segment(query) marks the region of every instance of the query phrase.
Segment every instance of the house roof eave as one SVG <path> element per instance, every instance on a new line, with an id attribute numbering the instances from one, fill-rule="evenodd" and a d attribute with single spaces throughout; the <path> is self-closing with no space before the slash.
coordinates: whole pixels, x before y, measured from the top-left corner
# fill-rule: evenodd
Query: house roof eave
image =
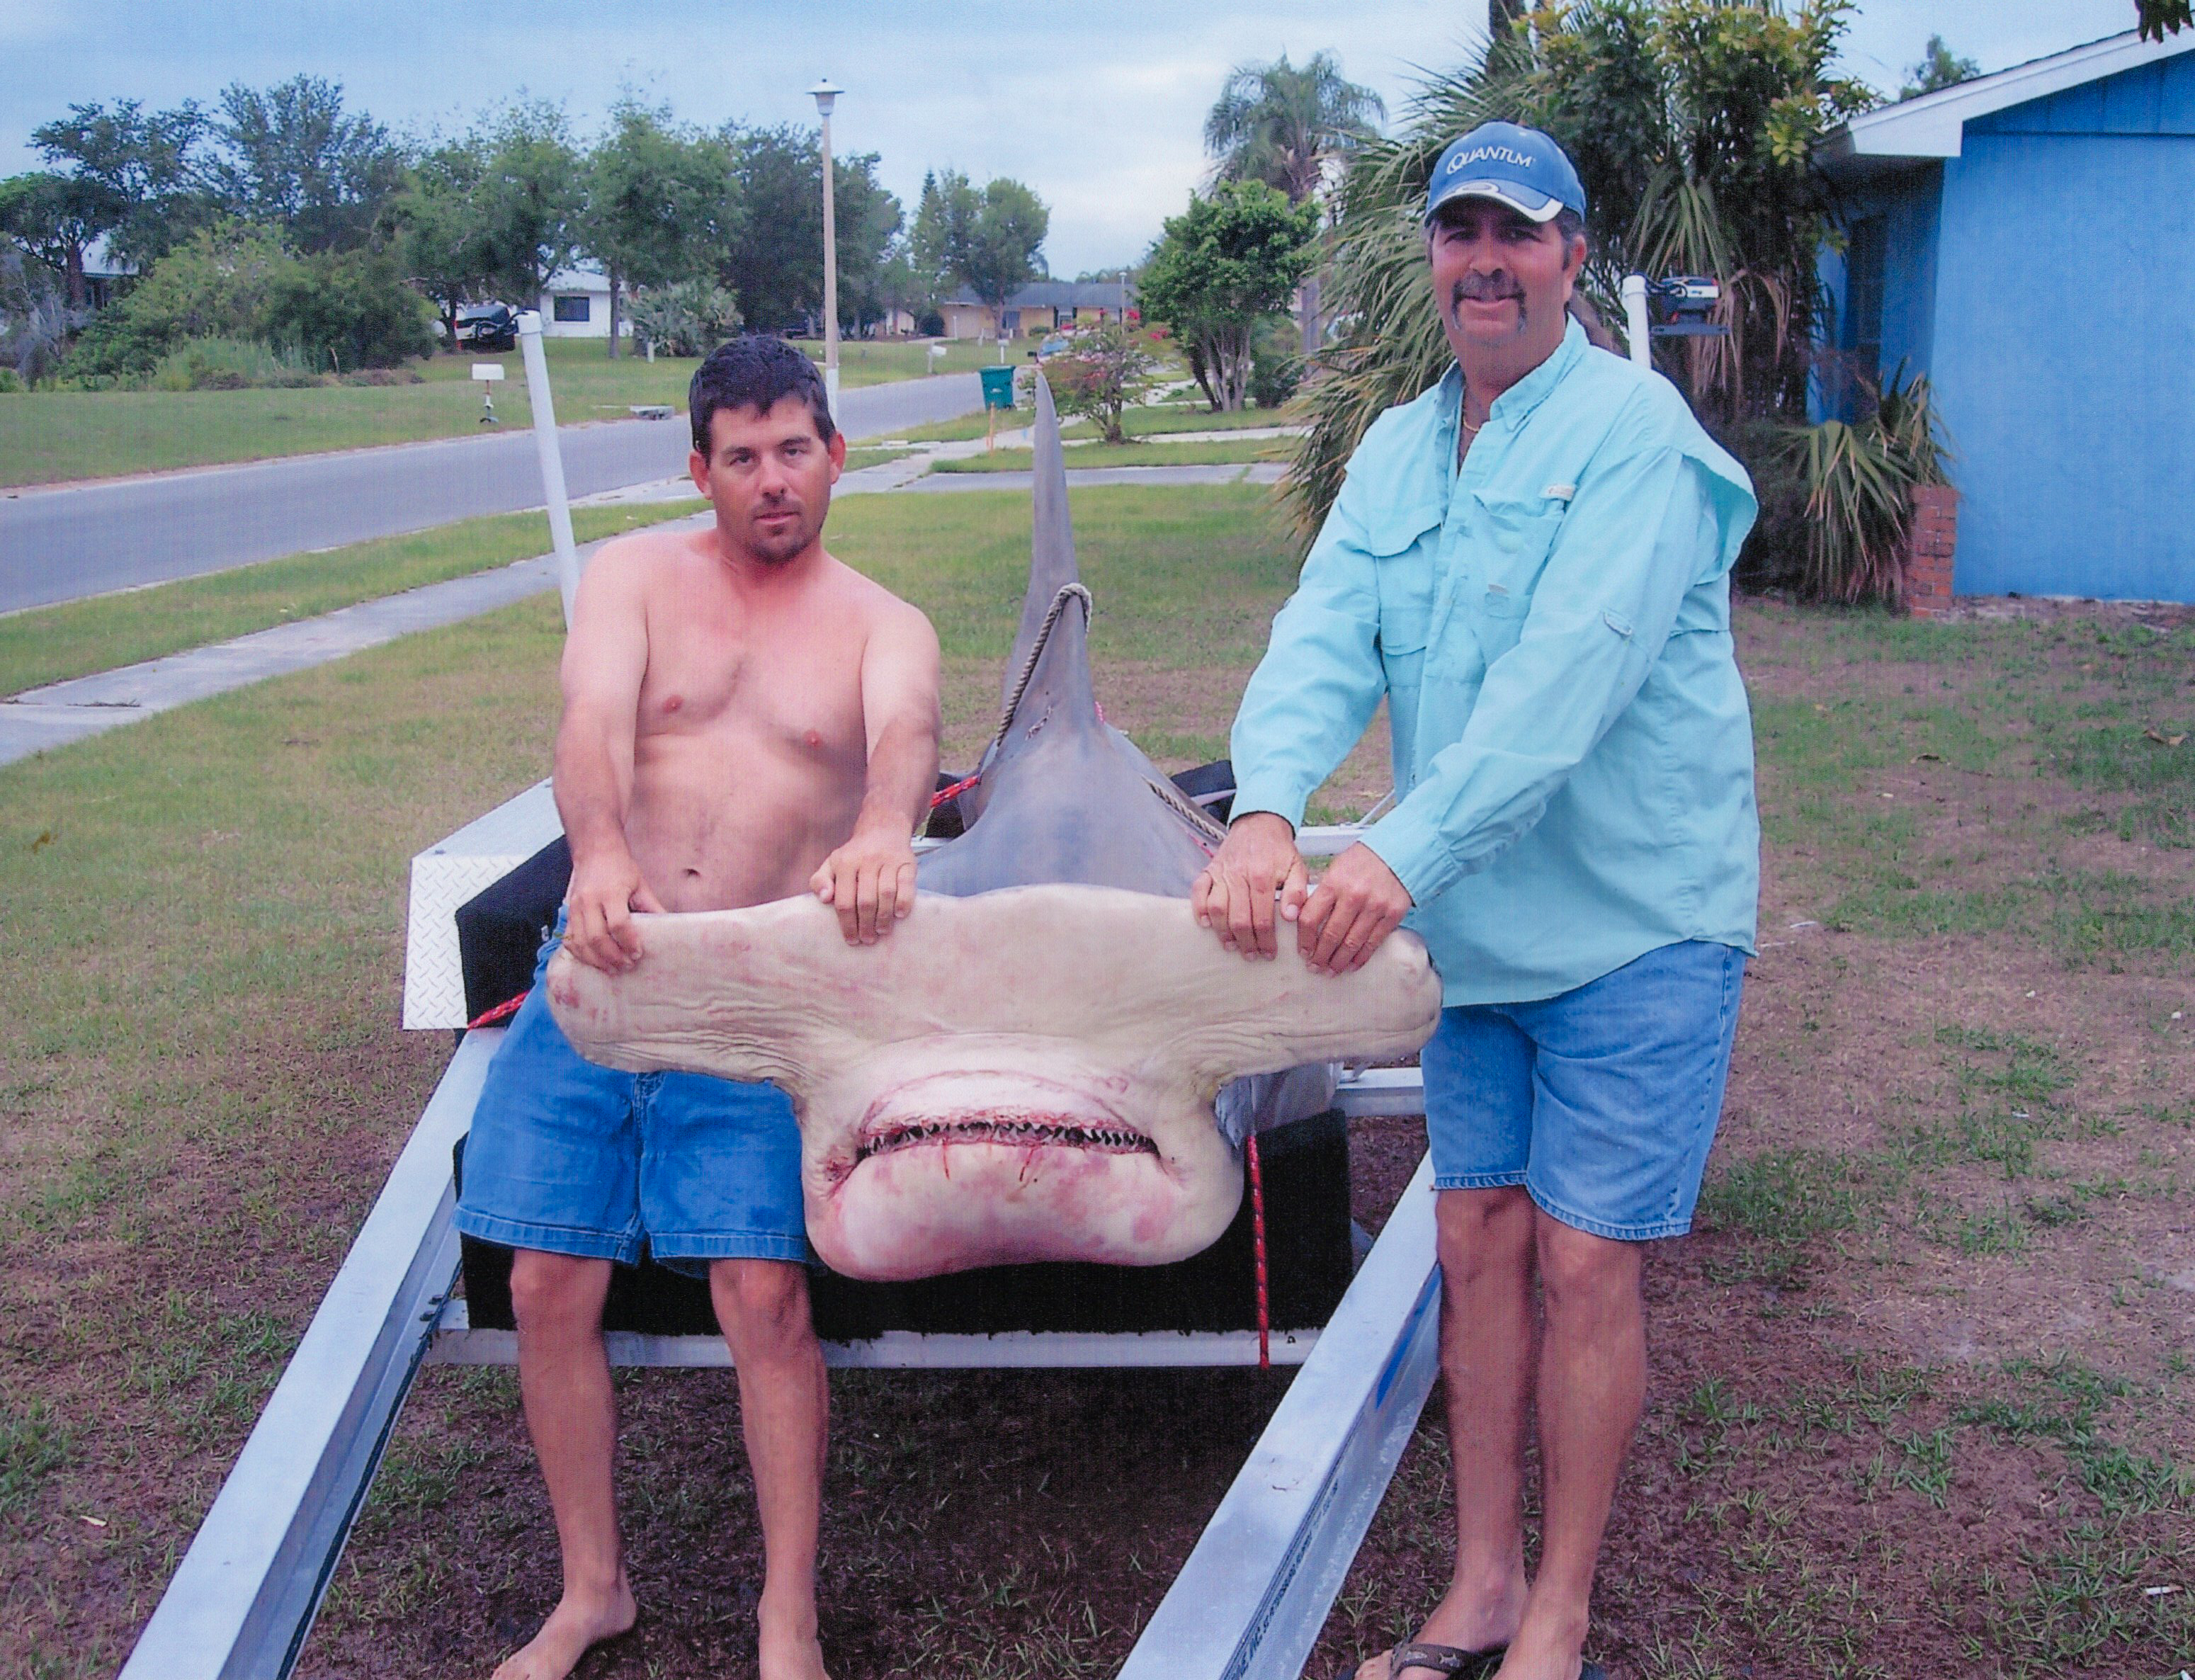
<path id="1" fill-rule="evenodd" d="M 2195 49 L 2195 32 L 2185 32 L 2158 40 L 2143 40 L 2137 31 L 2129 31 L 1855 116 L 1816 143 L 1813 158 L 1833 178 L 1865 171 L 1870 164 L 1950 158 L 1961 156 L 1965 124 L 1972 120 Z"/>

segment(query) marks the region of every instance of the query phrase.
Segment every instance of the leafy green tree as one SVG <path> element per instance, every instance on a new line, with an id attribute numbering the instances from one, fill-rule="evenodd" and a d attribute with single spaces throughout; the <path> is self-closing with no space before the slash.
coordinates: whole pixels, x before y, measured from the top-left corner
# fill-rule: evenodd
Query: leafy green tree
<path id="1" fill-rule="evenodd" d="M 935 171 L 926 171 L 918 201 L 916 213 L 907 232 L 907 256 L 915 273 L 930 282 L 941 295 L 950 282 L 948 262 L 948 212 L 944 193 Z"/>
<path id="2" fill-rule="evenodd" d="M 481 175 L 472 195 L 476 225 L 492 255 L 487 285 L 493 294 L 520 308 L 536 308 L 549 277 L 567 263 L 574 248 L 585 190 L 583 160 L 562 108 L 544 100 L 515 103 L 479 125 L 470 140 L 481 156 Z"/>
<path id="3" fill-rule="evenodd" d="M 1982 72 L 1977 60 L 1954 55 L 1939 34 L 1930 35 L 1921 60 L 1908 70 L 1911 79 L 1899 90 L 1899 99 L 1908 99 L 1973 79 Z"/>
<path id="4" fill-rule="evenodd" d="M 171 110 L 147 113 L 137 100 L 119 100 L 112 103 L 72 104 L 66 115 L 33 129 L 31 141 L 49 164 L 101 197 L 110 207 L 109 244 L 113 254 L 144 270 L 217 214 L 217 202 L 201 175 L 199 152 L 208 132 L 208 120 L 196 103 L 188 101 Z"/>
<path id="5" fill-rule="evenodd" d="M 912 239 L 903 233 L 893 239 L 879 269 L 875 290 L 881 313 L 887 315 L 901 311 L 917 319 L 934 311 L 941 289 L 936 271 L 926 271 L 916 257 Z"/>
<path id="6" fill-rule="evenodd" d="M 859 337 L 867 325 L 880 319 L 893 305 L 887 296 L 887 265 L 905 221 L 900 201 L 877 178 L 879 154 L 858 152 L 842 161 L 834 157 L 834 225 L 838 250 L 840 328 Z M 821 244 L 819 221 L 816 249 L 819 264 Z M 891 277 L 894 286 L 906 276 Z"/>
<path id="7" fill-rule="evenodd" d="M 222 149 L 210 171 L 230 210 L 242 219 L 280 228 L 295 248 L 309 252 L 356 247 L 366 243 L 383 210 L 403 183 L 405 159 L 385 129 L 366 114 L 345 112 L 341 84 L 302 74 L 263 91 L 233 83 L 221 96 L 222 119 L 214 127 Z"/>
<path id="8" fill-rule="evenodd" d="M 1189 354 L 1192 370 L 1215 409 L 1232 411 L 1242 409 L 1252 371 L 1253 336 L 1259 321 L 1282 312 L 1313 262 L 1321 213 L 1312 201 L 1292 205 L 1279 190 L 1253 180 L 1220 182 L 1208 198 L 1193 194 L 1186 213 L 1165 222 L 1163 234 L 1147 262 L 1138 294 L 1144 314 L 1171 326 Z"/>
<path id="9" fill-rule="evenodd" d="M 1002 333 L 1006 300 L 1017 290 L 1045 273 L 1040 251 L 1049 225 L 1049 210 L 1029 187 L 1009 178 L 997 177 L 978 190 L 963 172 L 948 170 L 936 179 L 932 232 L 943 273 L 970 291 L 992 310 L 994 328 Z M 925 209 L 930 208 L 926 190 Z"/>
<path id="10" fill-rule="evenodd" d="M 438 147 L 415 163 L 406 185 L 391 204 L 391 217 L 400 233 L 405 270 L 424 295 L 439 305 L 446 342 L 455 349 L 457 312 L 463 304 L 481 298 L 498 274 L 498 254 L 477 208 L 486 168 L 478 147 L 469 139 Z"/>
<path id="11" fill-rule="evenodd" d="M 86 246 L 119 220 L 123 207 L 95 181 L 51 172 L 31 172 L 0 180 L 0 233 L 13 242 L 23 254 L 49 270 L 65 286 L 66 307 L 73 312 L 84 309 L 87 302 L 84 259 Z"/>
<path id="12" fill-rule="evenodd" d="M 1218 158 L 1220 180 L 1259 180 L 1285 193 L 1292 204 L 1327 198 L 1327 185 L 1352 151 L 1376 135 L 1375 124 L 1386 117 L 1385 105 L 1373 89 L 1346 81 L 1332 54 L 1319 51 L 1299 68 L 1284 54 L 1269 65 L 1236 66 L 1205 122 L 1207 151 Z M 1306 277 L 1299 302 L 1305 352 L 1316 349 L 1320 336 L 1320 275 L 1316 269 Z"/>
<path id="13" fill-rule="evenodd" d="M 201 230 L 158 262 L 119 301 L 92 319 L 72 352 L 71 366 L 85 373 L 127 376 L 148 371 L 166 353 L 191 338 L 265 339 L 269 308 L 276 286 L 297 267 L 297 259 L 272 231 L 225 220 Z"/>
<path id="14" fill-rule="evenodd" d="M 604 268 L 610 287 L 609 355 L 617 355 L 622 295 L 631 287 L 665 285 L 690 278 L 705 267 L 712 234 L 727 220 L 730 161 L 720 141 L 677 124 L 667 107 L 648 108 L 626 98 L 613 109 L 611 127 L 587 159 L 585 210 L 580 222 L 580 244 Z"/>
<path id="15" fill-rule="evenodd" d="M 409 358 L 430 354 L 434 348 L 431 306 L 406 284 L 394 259 L 383 251 L 356 250 L 314 254 L 275 273 L 268 285 L 266 306 L 257 323 L 261 337 L 302 352 L 309 364 L 338 374 L 395 366 Z"/>
<path id="16" fill-rule="evenodd" d="M 818 130 L 792 125 L 726 130 L 744 215 L 740 227 L 719 268 L 720 277 L 737 296 L 751 327 L 778 331 L 818 321 L 822 302 L 821 171 Z M 854 153 L 833 157 L 834 207 L 840 325 L 855 328 L 884 314 L 883 270 L 892 239 L 903 222 L 900 202 L 877 180 L 878 154 Z"/>

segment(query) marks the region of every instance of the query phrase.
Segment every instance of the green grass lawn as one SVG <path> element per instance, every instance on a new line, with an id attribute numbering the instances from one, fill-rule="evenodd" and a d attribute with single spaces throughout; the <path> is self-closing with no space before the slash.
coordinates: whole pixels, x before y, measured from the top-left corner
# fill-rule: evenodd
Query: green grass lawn
<path id="1" fill-rule="evenodd" d="M 1099 444 L 1081 445 L 1063 452 L 1069 469 L 1167 465 L 1233 464 L 1288 458 L 1292 440 L 1285 439 L 1253 440 L 1202 442 L 1129 444 L 1115 447 Z M 999 449 L 981 454 L 937 460 L 930 470 L 948 473 L 975 473 L 1030 470 L 1034 458 L 1030 449 Z"/>
<path id="2" fill-rule="evenodd" d="M 1699 1235 L 1649 1258 L 1655 1362 L 1646 1423 L 1617 1500 L 1591 1648 L 1628 1672 L 1682 1676 L 2174 1673 L 2195 1640 L 2184 1569 L 2195 1548 L 2195 1454 L 2180 1232 L 2194 1157 L 2195 745 L 2166 745 L 2195 722 L 2195 635 L 2021 624 L 1942 625 L 1747 604 L 1736 626 L 1755 703 L 1767 864 L 1761 938 Z M 220 1482 L 448 1055 L 447 1036 L 396 1030 L 407 858 L 545 773 L 556 713 L 556 606 L 548 596 L 0 768 L 0 1612 L 10 1671 L 66 1680 L 113 1672 Z M 836 1377 L 822 1584 L 825 1637 L 847 1673 L 1097 1674 L 1113 1671 L 1282 1389 L 1252 1372 L 1086 1376 L 892 1372 Z M 427 1372 L 306 1656 L 306 1672 L 409 1677 L 487 1671 L 554 1597 L 554 1548 L 507 1372 Z M 1074 493 L 1099 694 L 1109 717 L 1172 764 L 1214 756 L 1294 563 L 1263 492 L 1220 486 Z M 628 1542 L 648 1619 L 602 1671 L 723 1671 L 752 1657 L 733 1583 L 758 1579 L 759 1551 L 723 1372 L 624 1378 Z M 965 764 L 988 734 L 1027 569 L 1025 496 L 852 498 L 832 512 L 832 547 L 930 612 L 947 655 L 948 764 Z M 1333 1672 L 1422 1610 L 1447 1574 L 1445 1462 L 1433 1430 L 1420 1430 L 1311 1670 Z M 1359 808 L 1386 785 L 1376 737 L 1322 796 L 1326 810 Z"/>
<path id="3" fill-rule="evenodd" d="M 849 448 L 844 465 L 847 470 L 857 470 L 867 467 L 884 464 L 907 457 L 915 452 L 913 449 L 858 446 Z"/>
<path id="4" fill-rule="evenodd" d="M 1286 411 L 1252 409 L 1234 412 L 1215 412 L 1199 406 L 1166 405 L 1128 410 L 1124 417 L 1124 429 L 1130 436 L 1267 428 L 1293 423 Z M 926 424 L 891 435 L 908 442 L 965 441 L 987 435 L 985 416 L 981 413 Z M 1031 411 L 1023 408 L 998 416 L 998 428 L 1003 432 L 1028 426 L 1034 418 Z M 1092 422 L 1076 420 L 1063 427 L 1063 437 L 1094 438 L 1099 434 Z"/>
<path id="5" fill-rule="evenodd" d="M 531 425 L 521 356 L 515 351 L 497 355 L 438 355 L 414 366 L 423 376 L 418 384 L 190 392 L 127 391 L 0 393 L 0 486 L 34 485 L 478 434 L 482 388 L 469 377 L 475 360 L 499 362 L 507 377 L 494 388 L 496 409 L 504 428 Z M 683 411 L 695 360 L 663 357 L 651 363 L 625 350 L 614 360 L 606 354 L 607 341 L 550 338 L 544 342 L 559 425 L 626 417 L 631 404 L 669 404 Z M 848 388 L 918 377 L 924 371 L 919 345 L 849 343 L 842 350 L 842 381 Z M 980 362 L 969 348 L 953 346 L 942 365 L 945 371 L 965 371 Z M 802 345 L 820 360 L 821 345 Z"/>
<path id="6" fill-rule="evenodd" d="M 132 664 L 545 553 L 552 546 L 545 513 L 491 516 L 97 598 L 0 616 L 0 697 L 64 679 Z M 685 502 L 576 509 L 573 514 L 575 535 L 582 544 L 695 511 L 704 505 L 698 498 Z"/>

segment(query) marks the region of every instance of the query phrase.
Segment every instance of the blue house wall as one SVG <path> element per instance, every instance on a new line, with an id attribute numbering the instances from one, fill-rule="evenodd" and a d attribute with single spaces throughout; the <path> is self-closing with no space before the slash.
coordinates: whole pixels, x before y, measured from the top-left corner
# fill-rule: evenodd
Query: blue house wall
<path id="1" fill-rule="evenodd" d="M 1962 594 L 2055 594 L 2115 598 L 2195 600 L 2195 499 L 2187 490 L 2195 445 L 2195 56 L 2177 56 L 1967 123 L 1960 158 L 1914 164 L 1852 194 L 1849 219 L 1885 218 L 1881 368 L 1927 372 L 1957 457 L 1951 475 L 1962 492 L 1956 586 Z M 1848 279 L 1837 258 L 1824 262 L 1841 326 L 1850 319 Z"/>

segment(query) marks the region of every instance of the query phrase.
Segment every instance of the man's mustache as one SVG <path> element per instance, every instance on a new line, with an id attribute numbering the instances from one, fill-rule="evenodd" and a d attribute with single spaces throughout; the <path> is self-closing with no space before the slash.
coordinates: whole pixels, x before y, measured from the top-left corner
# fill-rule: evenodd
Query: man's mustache
<path id="1" fill-rule="evenodd" d="M 1455 302 L 1468 301 L 1480 302 L 1521 299 L 1523 295 L 1520 288 L 1510 279 L 1498 273 L 1490 276 L 1467 275 L 1457 282 L 1452 293 Z"/>

